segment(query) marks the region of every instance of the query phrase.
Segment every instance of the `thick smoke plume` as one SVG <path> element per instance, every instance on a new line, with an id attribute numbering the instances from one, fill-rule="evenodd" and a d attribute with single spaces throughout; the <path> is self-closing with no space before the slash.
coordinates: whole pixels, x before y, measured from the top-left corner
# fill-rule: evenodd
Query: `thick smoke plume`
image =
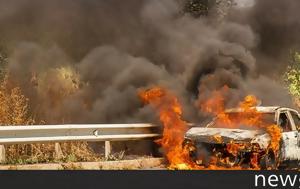
<path id="1" fill-rule="evenodd" d="M 175 92 L 183 104 L 186 120 L 198 122 L 201 118 L 201 113 L 195 105 L 196 100 L 208 97 L 212 91 L 220 89 L 225 85 L 229 86 L 228 106 L 232 106 L 247 93 L 256 95 L 267 105 L 290 105 L 289 96 L 284 88 L 269 76 L 278 73 L 279 65 L 284 65 L 285 61 L 284 57 L 289 48 L 294 47 L 299 39 L 296 34 L 299 28 L 298 1 L 268 0 L 260 0 L 251 8 L 238 8 L 221 21 L 208 17 L 195 18 L 188 14 L 182 14 L 182 8 L 177 0 L 129 0 L 125 1 L 115 0 L 103 1 L 89 0 L 54 0 L 50 1 L 28 0 L 14 0 L 8 1 L 0 0 L 0 42 L 8 51 L 8 70 L 11 82 L 21 87 L 30 100 L 33 113 L 35 117 L 48 123 L 99 123 L 140 122 L 153 121 L 155 116 L 149 107 L 144 107 L 137 96 L 138 89 L 159 85 L 166 87 Z"/>
<path id="2" fill-rule="evenodd" d="M 290 51 L 295 50 L 299 50 L 300 39 L 299 35 L 300 23 L 299 16 L 300 2 L 292 0 L 256 0 L 254 6 L 249 9 L 243 9 L 232 11 L 232 18 L 235 22 L 246 23 L 250 25 L 254 33 L 256 33 L 258 41 L 257 45 L 253 52 L 257 60 L 257 67 L 259 67 L 258 71 L 264 74 L 269 73 L 271 74 L 283 72 L 287 63 L 286 59 L 289 55 Z"/>

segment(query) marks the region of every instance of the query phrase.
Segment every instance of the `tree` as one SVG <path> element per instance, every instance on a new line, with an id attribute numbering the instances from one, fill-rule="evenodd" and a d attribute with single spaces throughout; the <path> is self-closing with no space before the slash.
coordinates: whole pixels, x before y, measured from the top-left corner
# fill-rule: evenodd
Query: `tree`
<path id="1" fill-rule="evenodd" d="M 183 6 L 183 12 L 186 13 L 190 14 L 194 17 L 204 16 L 208 15 L 209 0 L 185 0 L 182 2 Z"/>
<path id="2" fill-rule="evenodd" d="M 17 87 L 11 88 L 10 89 L 6 76 L 0 83 L 0 125 L 28 125 L 33 124 L 33 119 L 29 116 L 28 107 L 28 99 L 22 94 L 21 89 Z"/>
<path id="3" fill-rule="evenodd" d="M 7 62 L 8 56 L 7 58 L 7 53 L 0 45 L 0 80 L 3 80 L 5 76 L 6 72 L 7 63 L 8 61 Z"/>
<path id="4" fill-rule="evenodd" d="M 288 89 L 291 94 L 296 98 L 300 98 L 300 53 L 296 52 L 295 53 L 291 53 L 293 54 L 291 60 L 291 62 L 287 69 L 286 73 L 284 74 L 284 78 L 288 85 Z"/>

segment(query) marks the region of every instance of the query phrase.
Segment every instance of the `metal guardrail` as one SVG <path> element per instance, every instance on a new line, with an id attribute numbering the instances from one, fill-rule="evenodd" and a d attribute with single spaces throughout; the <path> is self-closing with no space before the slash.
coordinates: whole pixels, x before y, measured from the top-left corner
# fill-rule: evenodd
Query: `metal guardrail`
<path id="1" fill-rule="evenodd" d="M 159 134 L 154 132 L 154 128 L 158 127 L 157 125 L 141 123 L 142 124 L 93 124 L 71 125 L 45 125 L 23 126 L 0 126 L 0 144 L 20 144 L 29 143 L 56 142 L 79 141 L 114 141 L 135 140 L 151 138 L 159 136 Z"/>
<path id="2" fill-rule="evenodd" d="M 156 128 L 160 126 L 147 123 L 137 123 L 135 124 L 83 124 L 75 125 L 77 124 L 67 125 L 44 125 L 22 126 L 0 126 L 0 160 L 2 163 L 5 158 L 5 150 L 4 145 L 17 144 L 43 143 L 50 142 L 56 143 L 55 149 L 57 153 L 61 153 L 58 151 L 61 151 L 58 142 L 83 141 L 105 141 L 105 156 L 108 157 L 111 151 L 111 141 L 120 141 L 139 140 L 155 138 L 160 136 Z"/>

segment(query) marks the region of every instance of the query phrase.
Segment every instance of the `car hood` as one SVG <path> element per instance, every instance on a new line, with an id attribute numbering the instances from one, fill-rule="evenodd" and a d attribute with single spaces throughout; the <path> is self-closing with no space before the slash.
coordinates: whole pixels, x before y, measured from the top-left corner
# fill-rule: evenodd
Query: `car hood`
<path id="1" fill-rule="evenodd" d="M 192 140 L 199 142 L 214 143 L 227 143 L 232 141 L 239 142 L 244 142 L 255 143 L 259 144 L 261 148 L 267 148 L 268 144 L 269 144 L 270 138 L 268 134 L 259 130 L 248 130 L 240 129 L 218 128 L 208 128 L 198 127 L 194 127 L 190 129 L 186 133 L 185 137 Z"/>

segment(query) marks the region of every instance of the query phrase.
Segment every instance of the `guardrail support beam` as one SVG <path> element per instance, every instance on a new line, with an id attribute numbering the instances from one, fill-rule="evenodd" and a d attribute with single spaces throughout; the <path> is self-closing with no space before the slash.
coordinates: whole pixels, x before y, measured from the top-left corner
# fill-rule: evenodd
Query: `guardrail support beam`
<path id="1" fill-rule="evenodd" d="M 105 158 L 108 159 L 111 153 L 111 147 L 112 149 L 111 142 L 109 141 L 105 141 Z"/>
<path id="2" fill-rule="evenodd" d="M 6 161 L 6 157 L 5 146 L 4 145 L 0 145 L 0 163 L 5 163 Z"/>
<path id="3" fill-rule="evenodd" d="M 60 144 L 59 143 L 55 143 L 55 159 L 60 159 L 64 156 L 63 155 Z"/>

